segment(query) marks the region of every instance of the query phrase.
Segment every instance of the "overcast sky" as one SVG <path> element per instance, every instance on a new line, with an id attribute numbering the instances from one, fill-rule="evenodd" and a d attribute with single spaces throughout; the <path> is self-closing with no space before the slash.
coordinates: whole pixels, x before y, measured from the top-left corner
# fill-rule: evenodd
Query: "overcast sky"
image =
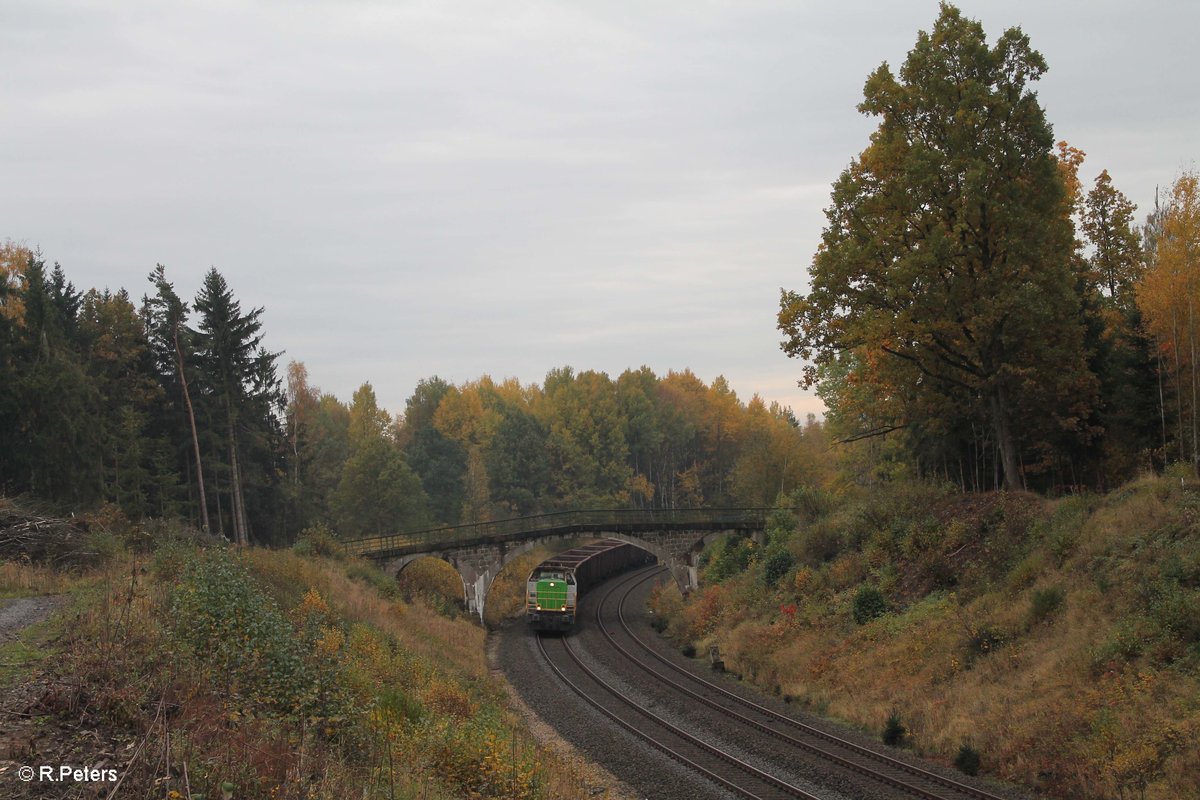
<path id="1" fill-rule="evenodd" d="M 0 0 L 0 235 L 39 248 L 81 288 L 125 287 L 140 298 L 154 263 L 164 263 L 181 296 L 192 297 L 210 265 L 219 268 L 244 306 L 265 306 L 266 345 L 308 365 L 311 382 L 343 398 L 369 379 L 384 406 L 399 411 L 419 379 L 435 374 L 457 383 L 485 374 L 539 382 L 552 366 L 619 372 L 645 363 L 659 373 L 689 367 L 707 382 L 723 373 L 745 401 L 755 393 L 805 411 L 820 411 L 820 401 L 795 387 L 801 366 L 781 354 L 775 322 L 780 287 L 801 289 L 822 228 L 830 184 L 866 142 L 875 122 L 855 112 L 867 74 L 884 60 L 896 66 L 939 12 L 936 2 L 346 2 L 177 2 Z M 1155 194 L 1199 157 L 1200 103 L 1195 57 L 1200 5 L 1192 2 L 1039 2 L 962 3 L 993 39 L 1006 27 L 1021 26 L 1050 65 L 1037 91 L 1057 136 L 1086 151 L 1085 185 L 1104 167 L 1145 214 Z"/>

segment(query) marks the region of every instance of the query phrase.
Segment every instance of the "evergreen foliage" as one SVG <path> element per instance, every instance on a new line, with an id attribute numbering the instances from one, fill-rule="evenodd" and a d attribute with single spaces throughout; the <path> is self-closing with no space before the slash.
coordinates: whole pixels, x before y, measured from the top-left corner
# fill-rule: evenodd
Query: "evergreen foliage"
<path id="1" fill-rule="evenodd" d="M 901 721 L 898 712 L 893 709 L 886 721 L 881 737 L 882 741 L 889 746 L 899 746 L 903 744 L 908 732 L 907 728 Z"/>
<path id="2" fill-rule="evenodd" d="M 887 613 L 889 609 L 887 601 L 882 592 L 876 586 L 865 584 L 854 594 L 852 615 L 856 624 L 863 625 Z"/>
<path id="3" fill-rule="evenodd" d="M 960 748 L 954 760 L 954 764 L 957 769 L 967 775 L 974 776 L 978 774 L 981 766 L 981 758 L 979 752 L 969 745 L 964 743 Z"/>

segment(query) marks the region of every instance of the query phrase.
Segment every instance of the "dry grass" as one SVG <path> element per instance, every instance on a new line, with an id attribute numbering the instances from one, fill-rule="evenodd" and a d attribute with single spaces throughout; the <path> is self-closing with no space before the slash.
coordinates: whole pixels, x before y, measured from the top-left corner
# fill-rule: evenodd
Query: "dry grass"
<path id="1" fill-rule="evenodd" d="M 942 527 L 928 527 L 927 518 L 909 511 L 890 523 L 886 508 L 873 511 L 891 531 L 918 531 L 890 545 L 888 559 L 865 560 L 851 549 L 818 568 L 804 568 L 748 613 L 744 604 L 718 602 L 722 596 L 749 596 L 748 586 L 762 586 L 754 566 L 735 581 L 696 593 L 685 605 L 665 591 L 654 600 L 657 612 L 670 620 L 670 632 L 702 648 L 719 643 L 728 667 L 768 690 L 793 696 L 818 711 L 878 734 L 893 708 L 911 732 L 914 749 L 949 764 L 964 742 L 982 753 L 984 770 L 1063 798 L 1144 797 L 1148 800 L 1200 797 L 1200 758 L 1194 743 L 1200 735 L 1200 644 L 1162 622 L 1146 587 L 1160 586 L 1166 562 L 1181 576 L 1170 602 L 1200 601 L 1200 490 L 1176 480 L 1142 479 L 1106 497 L 1041 501 L 1025 496 L 990 505 L 986 498 L 968 498 L 963 516 L 941 507 Z M 894 611 L 861 627 L 850 619 L 851 599 L 861 579 L 889 588 Z M 960 582 L 952 589 L 930 590 L 921 570 L 952 545 L 972 554 L 969 562 L 942 559 L 944 572 Z M 1035 593 L 1053 589 L 1062 599 L 1033 613 Z M 878 554 L 883 539 L 855 534 Z M 783 603 L 795 603 L 799 611 L 781 614 Z"/>
<path id="2" fill-rule="evenodd" d="M 579 768 L 545 753 L 506 704 L 507 693 L 486 668 L 483 627 L 461 614 L 451 618 L 422 604 L 400 600 L 393 586 L 351 562 L 303 557 L 291 551 L 248 550 L 232 559 L 284 615 L 245 628 L 246 645 L 215 641 L 215 648 L 254 654 L 280 640 L 263 635 L 263 625 L 294 639 L 310 671 L 298 673 L 321 694 L 300 696 L 306 704 L 327 693 L 331 711 L 294 713 L 276 703 L 263 686 L 230 685 L 231 676 L 175 634 L 180 620 L 167 609 L 181 586 L 199 586 L 189 566 L 209 557 L 186 548 L 162 553 L 151 562 L 117 560 L 76 587 L 77 600 L 57 658 L 48 684 L 55 687 L 41 702 L 42 718 L 25 720 L 3 739 L 38 741 L 47 763 L 84 763 L 96 757 L 96 741 L 119 755 L 118 770 L 128 772 L 119 796 L 141 797 L 222 796 L 222 784 L 233 785 L 234 796 L 248 800 L 382 798 L 560 798 L 578 800 L 593 796 Z M 20 572 L 30 585 L 38 573 Z M 79 740 L 87 752 L 71 750 Z M 40 575 L 43 588 L 53 576 Z"/>
<path id="3" fill-rule="evenodd" d="M 70 575 L 45 566 L 13 561 L 0 562 L 0 599 L 64 593 L 78 580 Z"/>

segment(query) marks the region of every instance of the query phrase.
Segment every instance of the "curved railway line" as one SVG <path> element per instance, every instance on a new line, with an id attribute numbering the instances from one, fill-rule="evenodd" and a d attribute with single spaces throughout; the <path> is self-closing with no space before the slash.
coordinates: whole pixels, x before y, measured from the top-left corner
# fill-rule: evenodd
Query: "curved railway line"
<path id="1" fill-rule="evenodd" d="M 563 663 L 552 657 L 546 646 L 547 636 L 538 635 L 538 649 L 556 674 L 580 697 L 617 724 L 670 757 L 739 795 L 748 798 L 800 798 L 804 800 L 822 800 L 818 797 L 778 779 L 717 747 L 701 740 L 635 702 L 619 689 L 602 678 L 582 661 L 564 637 L 552 637 L 559 643 L 559 649 L 567 655 L 572 667 L 565 670 Z M 592 694 L 577 680 L 573 680 L 568 673 L 573 670 L 582 674 L 605 695 L 619 700 L 621 711 L 614 710 L 610 704 Z"/>
<path id="2" fill-rule="evenodd" d="M 670 661 L 637 635 L 626 618 L 625 605 L 632 592 L 661 574 L 662 567 L 633 572 L 606 585 L 595 603 L 594 620 L 607 645 L 628 663 L 652 677 L 655 686 L 672 692 L 684 704 L 700 704 L 716 713 L 744 746 L 757 753 L 756 742 L 774 742 L 809 760 L 819 762 L 826 771 L 851 775 L 858 784 L 872 785 L 890 795 L 934 800 L 1001 800 L 1005 798 L 889 756 L 801 722 L 734 693 Z M 654 714 L 590 668 L 563 637 L 548 648 L 544 637 L 538 637 L 538 649 L 556 674 L 574 692 L 606 716 L 671 757 L 743 797 L 757 798 L 792 797 L 819 799 L 814 795 L 737 757 Z"/>

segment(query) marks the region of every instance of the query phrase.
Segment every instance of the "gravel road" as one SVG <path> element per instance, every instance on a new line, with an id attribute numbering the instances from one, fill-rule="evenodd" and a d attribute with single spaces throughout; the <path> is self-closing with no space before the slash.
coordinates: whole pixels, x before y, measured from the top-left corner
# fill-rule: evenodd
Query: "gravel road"
<path id="1" fill-rule="evenodd" d="M 0 600 L 0 643 L 8 642 L 16 638 L 23 629 L 48 617 L 62 603 L 62 598 L 57 596 L 44 596 L 38 597 Z"/>

